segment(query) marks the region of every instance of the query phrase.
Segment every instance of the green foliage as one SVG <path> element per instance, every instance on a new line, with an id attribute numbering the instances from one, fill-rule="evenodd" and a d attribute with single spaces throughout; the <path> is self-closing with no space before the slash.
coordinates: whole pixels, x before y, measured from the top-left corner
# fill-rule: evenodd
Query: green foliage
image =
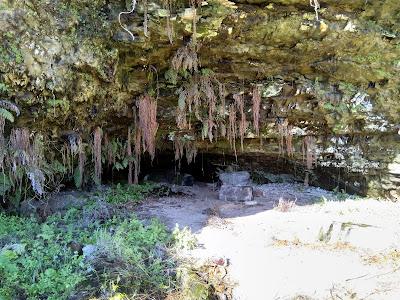
<path id="1" fill-rule="evenodd" d="M 107 194 L 106 198 L 107 202 L 117 204 L 121 204 L 129 202 L 139 203 L 147 196 L 156 191 L 159 187 L 153 183 L 148 182 L 138 185 L 126 185 L 118 184 L 112 188 Z"/>
<path id="2" fill-rule="evenodd" d="M 7 93 L 9 90 L 8 84 L 7 86 L 5 83 L 0 82 L 0 93 Z"/>
<path id="3" fill-rule="evenodd" d="M 172 234 L 174 245 L 175 250 L 179 251 L 182 250 L 190 250 L 194 249 L 197 245 L 197 240 L 196 238 L 188 227 L 185 227 L 181 230 L 177 224 L 174 229 Z"/>
<path id="4" fill-rule="evenodd" d="M 325 102 L 323 106 L 326 110 L 335 112 L 344 113 L 348 111 L 348 105 L 346 103 L 342 103 L 342 102 L 337 104 L 333 104 L 329 102 Z"/>
<path id="5" fill-rule="evenodd" d="M 164 226 L 154 219 L 147 227 L 136 219 L 131 217 L 124 219 L 120 217 L 114 217 L 101 225 L 97 222 L 91 222 L 87 226 L 83 226 L 85 215 L 78 209 L 72 208 L 63 215 L 51 215 L 42 225 L 34 219 L 25 218 L 0 214 L 0 299 L 68 299 L 80 293 L 93 294 L 106 291 L 111 296 L 117 295 L 121 292 L 129 298 L 138 294 L 162 295 L 171 289 L 171 283 L 175 280 L 167 273 L 174 265 L 173 261 L 167 258 L 166 251 L 171 239 Z M 83 245 L 90 243 L 95 245 L 96 250 L 93 254 L 93 259 L 85 259 L 69 245 L 73 242 Z"/>
<path id="6" fill-rule="evenodd" d="M 343 92 L 345 95 L 352 96 L 357 93 L 359 89 L 357 87 L 350 83 L 346 82 L 339 82 L 339 90 Z"/>
<path id="7" fill-rule="evenodd" d="M 14 122 L 14 117 L 12 113 L 10 112 L 14 112 L 18 117 L 20 115 L 20 111 L 18 107 L 13 103 L 9 101 L 5 100 L 0 100 L 0 117 L 11 122 Z"/>
<path id="8" fill-rule="evenodd" d="M 0 108 L 0 117 L 1 117 L 11 122 L 14 122 L 14 117 L 12 113 L 6 109 L 1 107 Z"/>
<path id="9" fill-rule="evenodd" d="M 81 188 L 83 183 L 82 181 L 82 177 L 83 178 L 80 170 L 79 167 L 76 167 L 74 171 L 73 177 L 74 179 L 74 183 L 76 188 Z"/>
<path id="10" fill-rule="evenodd" d="M 65 99 L 49 99 L 48 101 L 47 99 L 47 104 L 49 107 L 53 112 L 55 115 L 55 110 L 56 108 L 60 108 L 63 112 L 68 112 L 70 107 L 69 101 Z"/>
<path id="11" fill-rule="evenodd" d="M 56 226 L 53 219 L 41 225 L 31 219 L 27 219 L 16 217 L 11 217 L 0 214 L 0 265 L 0 299 L 16 299 L 22 297 L 30 299 L 46 298 L 47 299 L 66 299 L 77 285 L 84 280 L 84 271 L 82 263 L 82 258 L 67 247 L 68 240 L 65 237 L 65 232 Z"/>
<path id="12" fill-rule="evenodd" d="M 171 241 L 164 225 L 153 219 L 147 228 L 139 221 L 135 219 L 121 221 L 120 219 L 114 219 L 106 223 L 103 229 L 97 231 L 95 235 L 97 249 L 96 254 L 100 260 L 105 258 L 109 261 L 117 262 L 116 264 L 109 266 L 109 270 L 103 272 L 97 275 L 107 279 L 110 282 L 115 282 L 120 278 L 118 285 L 118 291 L 125 293 L 136 293 L 152 291 L 157 294 L 170 289 L 170 282 L 171 278 L 167 275 L 167 270 L 173 267 L 173 261 L 164 258 L 163 247 Z"/>
<path id="13" fill-rule="evenodd" d="M 3 172 L 0 172 L 0 196 L 4 196 L 9 190 L 13 188 L 13 185 L 11 181 L 7 175 Z"/>
<path id="14" fill-rule="evenodd" d="M 166 81 L 173 86 L 177 85 L 178 81 L 178 75 L 176 71 L 172 69 L 170 69 L 166 71 L 164 76 L 165 76 Z"/>
<path id="15" fill-rule="evenodd" d="M 5 64 L 9 64 L 11 65 L 16 64 L 20 64 L 23 62 L 23 58 L 22 53 L 17 43 L 17 40 L 14 35 L 10 32 L 4 34 L 2 38 L 2 46 L 0 46 L 0 65 Z"/>
<path id="16" fill-rule="evenodd" d="M 201 70 L 201 74 L 204 76 L 214 76 L 215 74 L 215 72 L 211 69 L 206 68 L 202 68 Z"/>

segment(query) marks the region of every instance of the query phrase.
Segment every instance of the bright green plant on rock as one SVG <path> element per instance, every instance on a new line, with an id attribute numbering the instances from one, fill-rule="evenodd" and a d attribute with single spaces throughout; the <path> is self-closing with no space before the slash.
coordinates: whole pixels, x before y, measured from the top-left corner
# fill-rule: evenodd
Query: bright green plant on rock
<path id="1" fill-rule="evenodd" d="M 18 107 L 18 106 L 11 102 L 6 100 L 0 100 L 0 125 L 1 127 L 2 118 L 3 120 L 7 120 L 10 122 L 14 122 L 15 118 L 14 120 L 13 112 L 14 113 L 18 116 L 20 115 L 20 111 Z M 2 134 L 2 130 L 0 127 L 0 134 Z M 4 128 L 4 123 L 3 126 Z"/>
<path id="2" fill-rule="evenodd" d="M 153 183 L 148 182 L 138 185 L 126 185 L 118 184 L 109 190 L 106 197 L 107 202 L 115 204 L 123 204 L 128 202 L 139 203 L 147 196 L 158 190 L 160 187 Z"/>

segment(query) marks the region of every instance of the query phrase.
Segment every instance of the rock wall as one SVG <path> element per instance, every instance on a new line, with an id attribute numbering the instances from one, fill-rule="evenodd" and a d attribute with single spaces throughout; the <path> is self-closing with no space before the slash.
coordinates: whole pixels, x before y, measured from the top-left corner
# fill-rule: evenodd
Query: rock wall
<path id="1" fill-rule="evenodd" d="M 158 149 L 172 148 L 172 142 L 166 143 L 168 137 L 185 135 L 196 142 L 197 150 L 205 153 L 232 154 L 233 150 L 226 139 L 207 141 L 204 134 L 204 123 L 194 118 L 191 130 L 179 130 L 176 124 L 176 110 L 179 105 L 179 91 L 196 77 L 211 73 L 226 88 L 226 107 L 234 101 L 233 94 L 243 95 L 248 124 L 242 152 L 237 145 L 239 156 L 252 157 L 266 156 L 265 163 L 259 167 L 267 170 L 271 159 L 288 156 L 287 160 L 304 169 L 304 142 L 306 136 L 314 136 L 317 166 L 308 171 L 316 184 L 337 176 L 336 170 L 341 170 L 343 184 L 362 194 L 377 194 L 399 199 L 400 154 L 400 78 L 400 3 L 396 0 L 365 1 L 319 0 L 320 8 L 315 10 L 307 0 L 258 0 L 242 1 L 212 0 L 192 5 L 183 1 L 140 1 L 133 13 L 121 15 L 121 25 L 118 20 L 120 12 L 132 10 L 130 2 L 112 0 L 70 1 L 7 0 L 0 3 L 0 97 L 19 105 L 21 115 L 14 124 L 7 122 L 6 128 L 25 127 L 59 141 L 68 134 L 75 133 L 89 141 L 95 127 L 100 126 L 111 136 L 125 138 L 127 127 L 134 124 L 132 108 L 138 96 L 145 93 L 158 97 Z M 172 68 L 171 60 L 180 48 L 195 41 L 199 66 L 197 71 L 177 71 Z M 261 91 L 260 136 L 254 133 L 252 103 L 255 86 Z M 285 154 L 280 143 L 282 135 L 280 124 L 286 124 L 286 134 L 292 138 L 292 150 Z M 221 123 L 229 123 L 224 112 Z"/>

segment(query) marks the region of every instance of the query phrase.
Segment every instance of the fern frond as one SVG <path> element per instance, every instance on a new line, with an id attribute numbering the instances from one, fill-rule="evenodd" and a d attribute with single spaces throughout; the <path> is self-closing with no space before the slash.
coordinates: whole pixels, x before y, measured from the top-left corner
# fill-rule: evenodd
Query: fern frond
<path id="1" fill-rule="evenodd" d="M 9 101 L 5 100 L 0 100 L 0 107 L 10 110 L 16 113 L 17 117 L 18 116 L 20 115 L 20 111 L 17 105 Z"/>
<path id="2" fill-rule="evenodd" d="M 0 118 L 3 118 L 11 122 L 14 122 L 14 117 L 12 113 L 6 109 L 0 107 Z"/>

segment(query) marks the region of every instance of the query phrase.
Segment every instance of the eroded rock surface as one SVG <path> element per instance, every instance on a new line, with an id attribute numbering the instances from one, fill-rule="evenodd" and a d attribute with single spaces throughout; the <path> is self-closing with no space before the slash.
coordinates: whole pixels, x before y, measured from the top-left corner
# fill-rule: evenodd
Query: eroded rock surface
<path id="1" fill-rule="evenodd" d="M 396 168 L 399 158 L 399 140 L 398 127 L 400 120 L 399 90 L 400 52 L 399 42 L 400 4 L 397 0 L 371 1 L 320 1 L 321 7 L 316 13 L 306 0 L 237 1 L 215 0 L 204 2 L 196 11 L 183 1 L 176 1 L 171 11 L 162 2 L 140 1 L 134 13 L 122 16 L 121 24 L 133 33 L 135 40 L 118 23 L 118 13 L 132 9 L 129 1 L 36 1 L 7 1 L 0 3 L 0 96 L 16 103 L 23 113 L 13 126 L 27 127 L 33 132 L 40 132 L 58 142 L 77 133 L 90 143 L 91 135 L 95 127 L 100 126 L 111 136 L 124 139 L 128 127 L 134 124 L 132 109 L 135 98 L 144 93 L 158 95 L 158 121 L 160 125 L 157 138 L 157 148 L 172 148 L 172 142 L 165 143 L 171 133 L 195 140 L 197 149 L 206 153 L 234 154 L 230 144 L 223 138 L 210 142 L 204 139 L 214 137 L 221 128 L 209 130 L 204 123 L 197 121 L 189 132 L 178 130 L 176 123 L 176 109 L 180 105 L 177 92 L 195 77 L 213 73 L 226 86 L 227 104 L 232 103 L 232 95 L 240 93 L 244 96 L 246 119 L 253 124 L 252 95 L 255 86 L 261 90 L 260 137 L 251 125 L 247 126 L 243 148 L 244 166 L 261 155 L 260 168 L 266 168 L 286 155 L 279 146 L 282 135 L 279 126 L 285 122 L 291 126 L 285 134 L 292 136 L 292 150 L 282 172 L 304 176 L 303 147 L 305 136 L 315 136 L 317 167 L 308 175 L 311 183 L 326 182 L 326 186 L 345 188 L 361 194 L 377 194 L 399 199 L 399 182 Z M 179 48 L 193 40 L 193 31 L 198 42 L 199 73 L 176 72 L 171 67 L 171 60 Z"/>

